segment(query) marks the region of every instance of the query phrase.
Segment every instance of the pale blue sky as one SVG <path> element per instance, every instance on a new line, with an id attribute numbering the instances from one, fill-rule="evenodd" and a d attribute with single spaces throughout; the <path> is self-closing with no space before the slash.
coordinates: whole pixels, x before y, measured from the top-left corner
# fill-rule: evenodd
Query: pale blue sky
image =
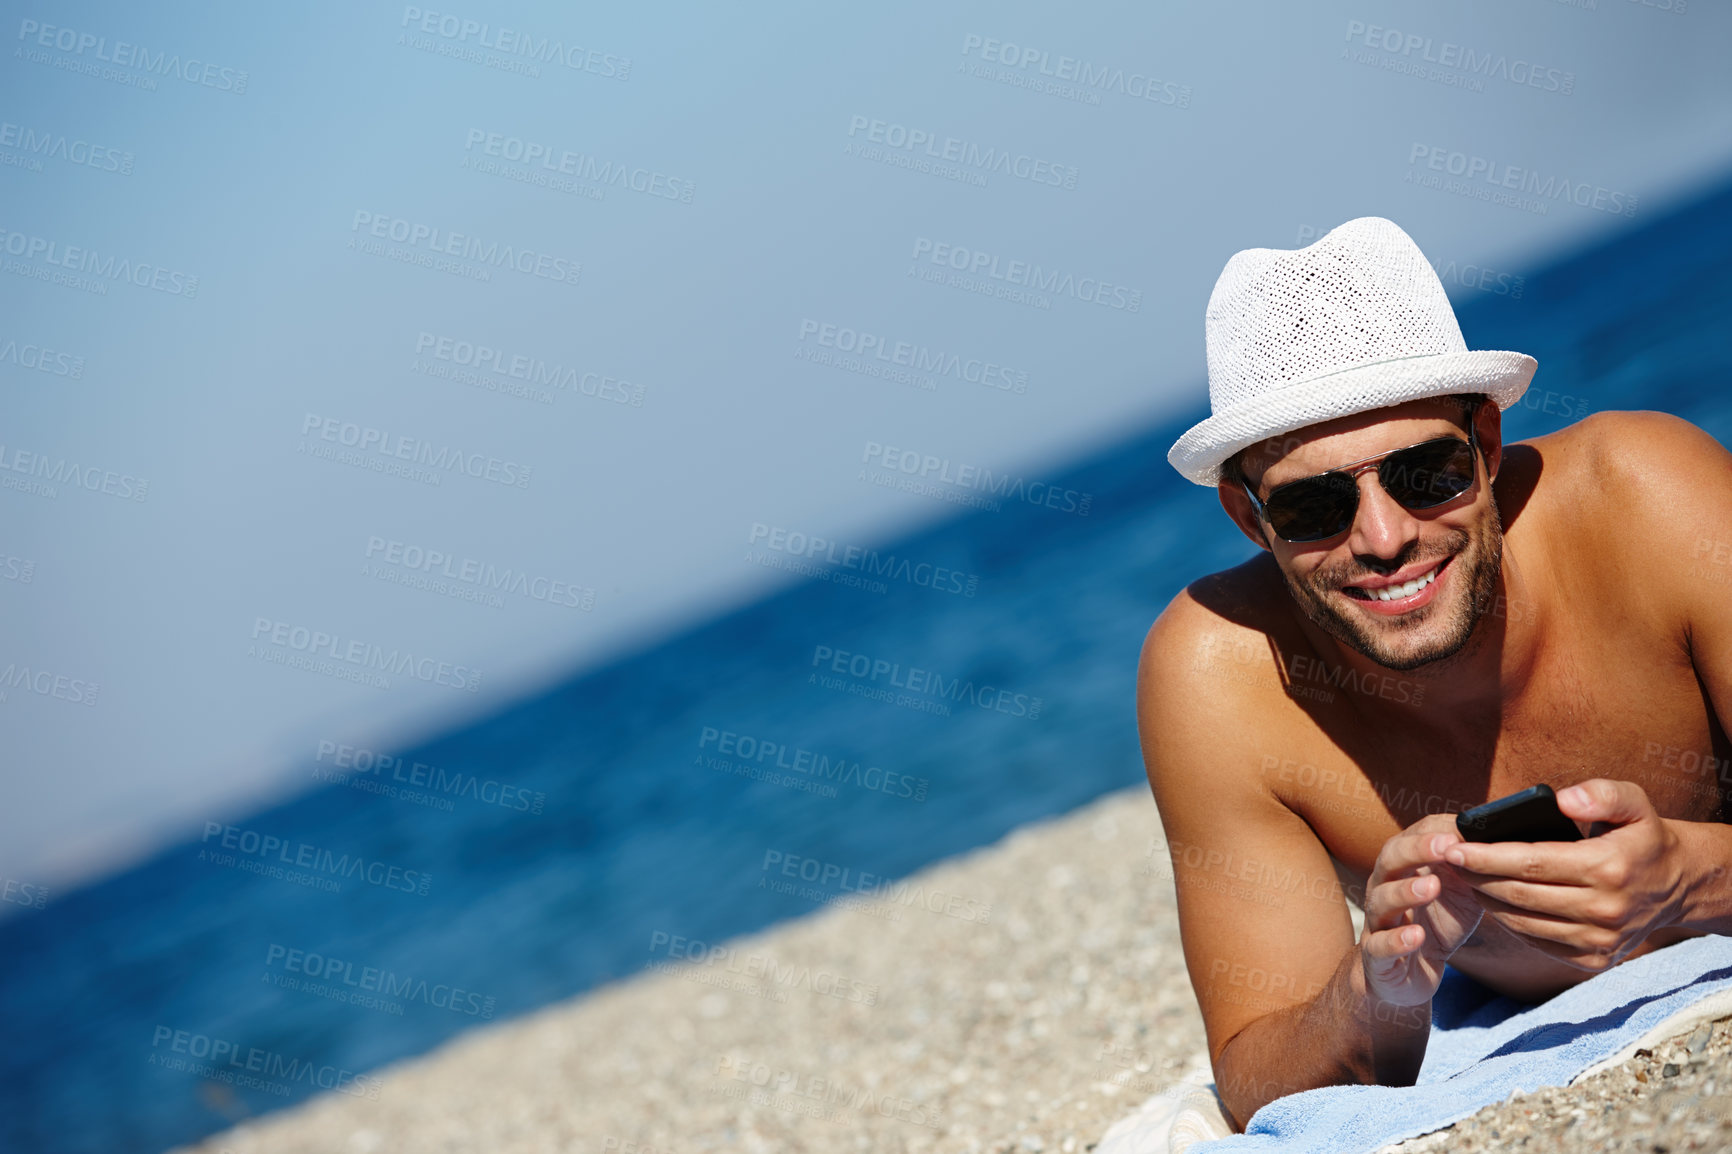
<path id="1" fill-rule="evenodd" d="M 152 14 L 122 3 L 15 7 L 0 75 L 0 121 L 65 144 L 0 168 L 0 228 L 27 250 L 0 280 L 0 339 L 84 358 L 78 380 L 0 360 L 0 466 L 22 451 L 150 480 L 144 502 L 62 486 L 56 498 L 0 488 L 0 669 L 13 665 L 101 685 L 93 707 L 13 687 L 0 707 L 0 876 L 57 884 L 125 863 L 165 839 L 309 785 L 304 766 L 319 739 L 385 744 L 484 712 L 548 680 L 767 592 L 778 576 L 740 560 L 753 522 L 868 543 L 949 514 L 947 506 L 859 484 L 856 468 L 867 440 L 1039 476 L 1132 428 L 1198 405 L 1204 382 L 1201 314 L 1216 273 L 1236 248 L 1297 245 L 1301 231 L 1372 213 L 1399 221 L 1434 258 L 1513 272 L 1662 212 L 1732 161 L 1732 13 L 1704 3 L 1677 14 L 1625 0 L 1586 9 L 1550 0 L 1288 4 L 872 4 L 841 15 L 790 4 L 723 12 L 711 6 L 633 5 L 578 13 L 561 4 L 189 6 Z M 397 676 L 386 691 L 247 656 L 261 617 L 482 671 L 477 694 Z M 298 453 L 309 414 L 534 468 L 525 489 L 452 474 L 436 486 Z M 931 391 L 813 363 L 806 320 L 1002 363 L 1028 375 L 1022 395 L 945 378 Z M 641 407 L 563 391 L 550 406 L 415 371 L 423 332 L 641 386 Z M 374 537 L 595 590 L 590 611 L 507 593 L 495 609 L 363 573 Z M 1140 291 L 1136 313 L 1060 296 L 1036 309 L 910 276 L 922 240 Z M 582 264 L 576 285 L 497 268 L 488 283 L 353 248 L 358 212 Z M 1423 185 L 1430 148 L 1639 198 L 1635 218 L 1554 201 L 1543 215 Z M 856 117 L 1077 170 L 1074 189 L 988 171 L 984 187 L 847 151 L 871 141 Z M 692 185 L 690 204 L 617 185 L 558 188 L 464 165 L 489 160 L 477 132 L 612 164 Z M 102 296 L 42 281 L 30 237 L 199 277 L 195 300 L 117 281 Z M 93 75 L 97 39 L 213 65 L 213 85 L 247 71 L 245 93 L 160 75 L 154 92 Z M 562 44 L 578 68 L 544 62 L 538 77 L 471 62 L 483 24 Z M 1096 104 L 1030 88 L 1066 56 L 1135 90 L 1150 76 L 1173 105 L 1095 87 Z M 1395 70 L 1466 52 L 1493 60 L 1489 77 L 1446 68 L 1447 82 Z M 100 171 L 58 155 L 79 141 L 132 154 L 130 174 Z M 1015 68 L 982 59 L 988 41 L 1017 44 Z M 73 31 L 71 52 L 38 45 L 45 24 Z M 8 557 L 32 563 L 30 582 L 5 578 Z M 397 254 L 434 261 L 426 242 Z"/>

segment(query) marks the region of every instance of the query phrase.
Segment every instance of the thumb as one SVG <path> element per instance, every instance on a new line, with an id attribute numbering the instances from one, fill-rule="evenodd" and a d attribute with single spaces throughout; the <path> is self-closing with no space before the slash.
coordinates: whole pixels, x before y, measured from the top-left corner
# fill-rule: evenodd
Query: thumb
<path id="1" fill-rule="evenodd" d="M 1560 791 L 1556 795 L 1559 808 L 1566 817 L 1579 821 L 1608 823 L 1614 826 L 1628 824 L 1653 815 L 1654 811 L 1642 788 L 1634 783 L 1596 777 Z"/>

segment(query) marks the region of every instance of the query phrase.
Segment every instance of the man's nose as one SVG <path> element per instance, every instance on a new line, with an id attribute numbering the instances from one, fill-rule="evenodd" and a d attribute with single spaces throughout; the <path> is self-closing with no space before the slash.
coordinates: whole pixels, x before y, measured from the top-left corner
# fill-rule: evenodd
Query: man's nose
<path id="1" fill-rule="evenodd" d="M 1376 471 L 1368 471 L 1356 479 L 1360 490 L 1359 505 L 1347 544 L 1356 555 L 1395 559 L 1419 536 L 1419 524 L 1412 514 L 1387 494 L 1381 485 Z"/>

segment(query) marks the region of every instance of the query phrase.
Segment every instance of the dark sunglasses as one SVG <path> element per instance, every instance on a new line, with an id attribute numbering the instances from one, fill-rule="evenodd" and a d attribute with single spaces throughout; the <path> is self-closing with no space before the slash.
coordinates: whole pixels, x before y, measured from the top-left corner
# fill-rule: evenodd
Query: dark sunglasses
<path id="1" fill-rule="evenodd" d="M 1472 488 L 1476 480 L 1477 439 L 1470 423 L 1467 441 L 1447 436 L 1379 454 L 1312 476 L 1278 486 L 1262 501 L 1247 482 L 1241 482 L 1259 517 L 1266 521 L 1280 538 L 1291 543 L 1313 542 L 1336 536 L 1350 528 L 1356 515 L 1360 494 L 1356 479 L 1359 473 L 1375 466 L 1380 485 L 1391 498 L 1409 510 L 1423 510 L 1442 505 Z"/>

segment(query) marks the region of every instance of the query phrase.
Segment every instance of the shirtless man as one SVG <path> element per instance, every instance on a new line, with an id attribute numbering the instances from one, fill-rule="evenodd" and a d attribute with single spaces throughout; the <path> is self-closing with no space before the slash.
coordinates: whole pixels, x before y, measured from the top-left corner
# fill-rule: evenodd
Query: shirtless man
<path id="1" fill-rule="evenodd" d="M 1218 1092 L 1236 1130 L 1274 1097 L 1336 1083 L 1412 1084 L 1426 1052 L 1432 999 L 1446 962 L 1501 993 L 1537 1002 L 1635 955 L 1699 933 L 1732 933 L 1732 743 L 1732 454 L 1687 421 L 1656 413 L 1602 413 L 1533 441 L 1503 444 L 1499 417 L 1532 377 L 1532 357 L 1466 350 L 1441 286 L 1407 235 L 1385 220 L 1352 220 L 1305 250 L 1240 252 L 1223 272 L 1207 311 L 1212 416 L 1176 443 L 1168 459 L 1194 482 L 1216 485 L 1224 511 L 1261 552 L 1240 566 L 1198 580 L 1173 599 L 1150 630 L 1140 658 L 1137 704 L 1142 750 L 1172 856 L 1184 953 L 1204 1019 Z M 1472 844 L 1458 838 L 1453 813 L 1542 781 L 1556 788 L 1561 810 L 1592 836 L 1579 842 Z M 1357 942 L 1347 899 L 1365 910 Z"/>

